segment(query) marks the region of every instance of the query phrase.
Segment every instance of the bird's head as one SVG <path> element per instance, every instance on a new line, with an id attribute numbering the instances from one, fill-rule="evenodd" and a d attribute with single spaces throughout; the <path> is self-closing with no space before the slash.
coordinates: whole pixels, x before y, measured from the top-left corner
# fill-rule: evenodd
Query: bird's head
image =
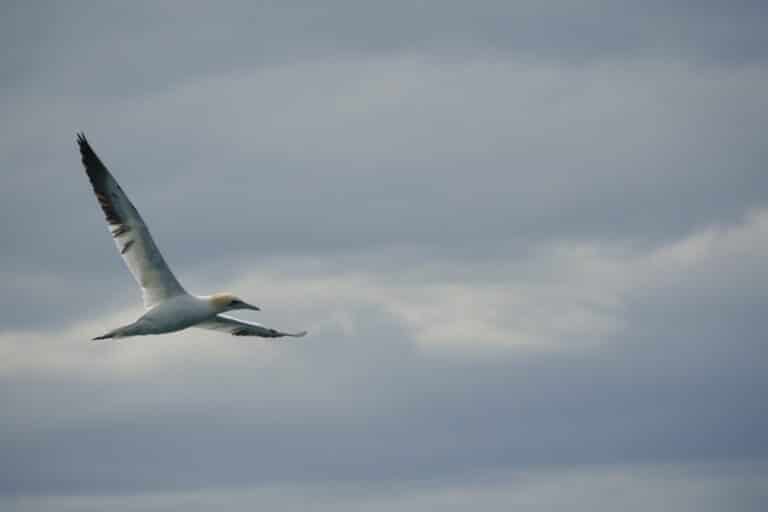
<path id="1" fill-rule="evenodd" d="M 218 293 L 211 296 L 209 300 L 214 309 L 218 312 L 222 312 L 241 309 L 246 309 L 260 311 L 260 308 L 247 303 L 234 295 L 230 293 Z"/>

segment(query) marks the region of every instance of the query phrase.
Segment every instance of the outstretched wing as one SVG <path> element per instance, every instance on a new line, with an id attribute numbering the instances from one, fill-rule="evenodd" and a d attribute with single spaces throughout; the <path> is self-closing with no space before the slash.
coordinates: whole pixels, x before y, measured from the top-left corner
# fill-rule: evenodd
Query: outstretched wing
<path id="1" fill-rule="evenodd" d="M 148 308 L 176 295 L 186 293 L 170 270 L 153 240 L 147 227 L 137 211 L 114 178 L 92 149 L 83 133 L 79 133 L 77 139 L 83 163 L 97 199 L 105 215 L 111 234 L 120 253 L 128 268 L 142 289 L 144 305 Z"/>
<path id="2" fill-rule="evenodd" d="M 257 323 L 246 322 L 235 318 L 223 315 L 216 315 L 213 319 L 194 325 L 196 327 L 224 332 L 237 336 L 255 336 L 268 338 L 289 337 L 302 337 L 306 335 L 306 331 L 295 333 L 288 333 L 269 328 Z"/>

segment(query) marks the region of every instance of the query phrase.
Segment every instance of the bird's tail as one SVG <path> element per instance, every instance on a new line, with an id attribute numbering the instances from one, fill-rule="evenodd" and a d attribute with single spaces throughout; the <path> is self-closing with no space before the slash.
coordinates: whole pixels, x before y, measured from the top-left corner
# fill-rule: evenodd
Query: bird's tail
<path id="1" fill-rule="evenodd" d="M 92 338 L 92 340 L 101 340 L 115 338 L 120 338 L 138 335 L 136 323 L 134 323 L 124 326 L 123 326 L 108 332 L 105 334 Z"/>

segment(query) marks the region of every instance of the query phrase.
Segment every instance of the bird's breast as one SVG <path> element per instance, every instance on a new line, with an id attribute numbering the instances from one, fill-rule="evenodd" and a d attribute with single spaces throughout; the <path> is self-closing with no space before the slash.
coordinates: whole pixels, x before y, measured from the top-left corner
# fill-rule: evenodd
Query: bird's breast
<path id="1" fill-rule="evenodd" d="M 209 318 L 212 314 L 208 307 L 189 297 L 189 298 L 181 296 L 164 302 L 156 306 L 147 312 L 142 318 L 153 325 L 158 331 L 167 332 L 183 329 L 189 327 Z"/>

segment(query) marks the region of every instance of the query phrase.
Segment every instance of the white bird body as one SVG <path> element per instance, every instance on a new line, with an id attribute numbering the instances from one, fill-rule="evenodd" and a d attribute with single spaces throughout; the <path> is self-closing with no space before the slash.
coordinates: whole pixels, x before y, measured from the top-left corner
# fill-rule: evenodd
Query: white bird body
<path id="1" fill-rule="evenodd" d="M 137 327 L 144 330 L 148 333 L 155 334 L 173 332 L 187 328 L 206 320 L 213 318 L 219 312 L 210 301 L 208 297 L 199 297 L 191 295 L 185 293 L 164 301 L 152 307 L 136 321 Z"/>
<path id="2" fill-rule="evenodd" d="M 226 332 L 239 336 L 281 337 L 286 336 L 300 337 L 305 335 L 306 331 L 295 333 L 284 332 L 219 314 L 226 311 L 241 309 L 260 310 L 229 293 L 220 293 L 209 296 L 194 296 L 186 292 L 170 270 L 141 217 L 117 182 L 92 149 L 82 133 L 77 139 L 85 169 L 110 228 L 111 234 L 124 261 L 141 288 L 146 312 L 133 323 L 113 330 L 93 339 L 121 338 L 131 336 L 168 333 L 194 327 Z"/>

